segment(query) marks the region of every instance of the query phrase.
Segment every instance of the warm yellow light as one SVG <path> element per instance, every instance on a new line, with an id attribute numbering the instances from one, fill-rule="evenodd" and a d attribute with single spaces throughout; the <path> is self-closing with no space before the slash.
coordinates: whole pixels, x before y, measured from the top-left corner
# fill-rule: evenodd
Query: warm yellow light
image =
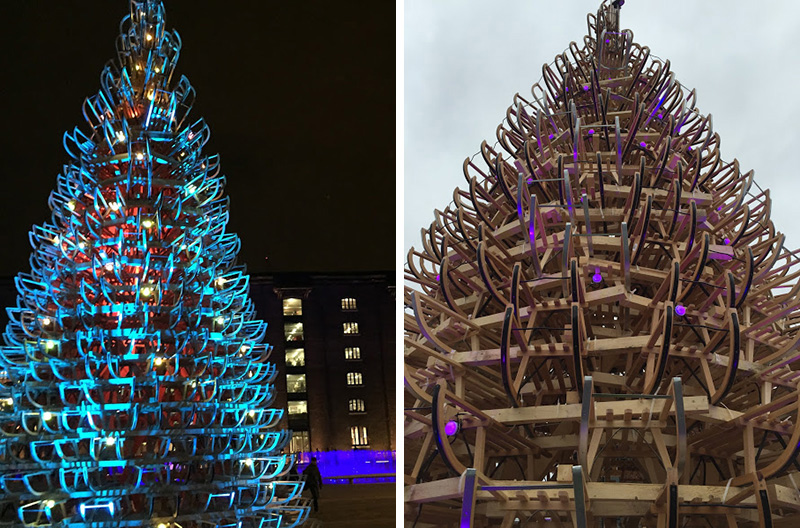
<path id="1" fill-rule="evenodd" d="M 120 208 L 121 207 L 119 203 L 117 202 L 111 202 L 109 205 L 110 209 L 114 211 L 118 211 Z"/>
<path id="2" fill-rule="evenodd" d="M 216 318 L 216 322 L 219 324 L 223 324 L 225 322 L 225 318 L 221 316 Z"/>
<path id="3" fill-rule="evenodd" d="M 54 507 L 55 505 L 55 501 L 51 500 L 49 500 L 45 502 L 45 506 L 49 509 Z"/>
<path id="4" fill-rule="evenodd" d="M 146 35 L 146 39 L 147 41 L 151 41 L 153 38 L 152 34 L 148 33 Z"/>
<path id="5" fill-rule="evenodd" d="M 156 73 L 159 73 L 160 72 L 160 68 L 156 66 L 154 69 Z"/>
<path id="6" fill-rule="evenodd" d="M 147 97 L 148 99 L 152 101 L 154 98 L 154 94 L 152 90 L 148 92 Z"/>
<path id="7" fill-rule="evenodd" d="M 105 443 L 107 446 L 111 446 L 115 444 L 116 442 L 116 438 L 112 437 L 108 437 L 105 439 Z"/>
<path id="8" fill-rule="evenodd" d="M 255 412 L 254 410 L 250 410 L 249 412 L 248 410 L 248 414 L 250 417 L 254 417 L 255 416 Z"/>
<path id="9" fill-rule="evenodd" d="M 156 527 L 159 528 L 168 528 L 167 524 L 161 523 Z"/>
<path id="10" fill-rule="evenodd" d="M 141 224 L 142 224 L 143 227 L 147 229 L 151 228 L 153 225 L 153 221 L 149 219 L 144 219 Z"/>
<path id="11" fill-rule="evenodd" d="M 84 242 L 80 242 L 78 245 L 80 249 L 85 249 L 86 245 Z"/>
<path id="12" fill-rule="evenodd" d="M 215 281 L 217 287 L 223 287 L 224 285 L 227 281 L 228 280 L 222 277 L 218 277 Z"/>
<path id="13" fill-rule="evenodd" d="M 139 160 L 143 160 L 144 158 L 144 154 L 141 152 L 140 152 L 136 154 L 136 159 Z"/>
<path id="14" fill-rule="evenodd" d="M 44 412 L 42 416 L 45 421 L 51 420 L 53 416 L 52 413 L 48 412 Z"/>
<path id="15" fill-rule="evenodd" d="M 248 466 L 252 466 L 253 462 L 253 460 L 249 458 L 244 460 L 244 464 Z"/>
<path id="16" fill-rule="evenodd" d="M 155 358 L 154 362 L 156 366 L 160 366 L 163 362 L 163 358 L 159 357 Z"/>
<path id="17" fill-rule="evenodd" d="M 56 245 L 58 245 L 60 243 L 60 239 L 59 236 L 55 236 L 52 240 L 52 243 Z"/>
<path id="18" fill-rule="evenodd" d="M 44 325 L 48 325 L 51 323 L 51 319 L 49 317 L 45 317 L 41 319 L 41 324 Z"/>
<path id="19" fill-rule="evenodd" d="M 135 66 L 135 67 L 137 71 L 140 70 L 141 70 L 141 68 L 140 64 L 137 63 Z"/>
<path id="20" fill-rule="evenodd" d="M 152 294 L 152 288 L 147 286 L 146 286 L 141 289 L 141 294 L 144 296 L 148 296 Z"/>
<path id="21" fill-rule="evenodd" d="M 72 201 L 67 202 L 66 207 L 70 210 L 74 210 L 76 205 L 74 200 Z"/>
<path id="22" fill-rule="evenodd" d="M 122 131 L 118 131 L 116 135 L 117 139 L 120 141 L 124 141 L 125 139 L 125 135 Z"/>
<path id="23" fill-rule="evenodd" d="M 45 340 L 45 346 L 48 351 L 56 346 L 56 342 L 51 340 L 47 340 L 46 342 Z"/>

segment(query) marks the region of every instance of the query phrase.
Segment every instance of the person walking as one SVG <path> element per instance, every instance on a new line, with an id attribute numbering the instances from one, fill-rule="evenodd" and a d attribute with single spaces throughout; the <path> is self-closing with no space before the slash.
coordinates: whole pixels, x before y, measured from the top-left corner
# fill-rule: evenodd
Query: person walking
<path id="1" fill-rule="evenodd" d="M 305 477 L 306 481 L 306 487 L 310 490 L 313 500 L 313 504 L 314 512 L 318 512 L 318 500 L 322 484 L 322 479 L 321 474 L 317 465 L 317 461 L 316 457 L 312 457 L 309 464 L 302 473 Z"/>

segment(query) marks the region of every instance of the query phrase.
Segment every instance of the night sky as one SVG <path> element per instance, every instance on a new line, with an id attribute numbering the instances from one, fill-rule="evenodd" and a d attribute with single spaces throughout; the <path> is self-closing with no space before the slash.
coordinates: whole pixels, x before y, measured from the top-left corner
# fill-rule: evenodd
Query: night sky
<path id="1" fill-rule="evenodd" d="M 247 264 L 249 272 L 334 272 L 390 270 L 394 269 L 395 209 L 395 5 L 391 2 L 165 0 L 168 28 L 178 30 L 183 42 L 175 79 L 185 74 L 198 93 L 191 116 L 205 119 L 212 133 L 204 153 L 219 153 L 230 199 L 231 220 L 227 230 L 238 233 L 243 241 L 239 261 Z M 100 74 L 105 63 L 116 56 L 115 43 L 120 21 L 129 9 L 127 0 L 2 2 L 0 8 L 2 55 L 2 101 L 0 175 L 2 182 L 0 278 L 29 270 L 29 233 L 31 226 L 51 219 L 47 199 L 62 165 L 70 161 L 62 146 L 63 133 L 76 127 L 87 130 L 80 110 L 84 99 L 98 91 Z"/>

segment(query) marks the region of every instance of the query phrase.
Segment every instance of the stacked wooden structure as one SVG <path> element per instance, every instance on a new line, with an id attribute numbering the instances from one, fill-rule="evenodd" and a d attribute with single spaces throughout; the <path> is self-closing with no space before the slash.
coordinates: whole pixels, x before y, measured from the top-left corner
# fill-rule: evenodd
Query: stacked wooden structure
<path id="1" fill-rule="evenodd" d="M 619 7 L 606 2 L 588 19 L 589 35 L 543 67 L 543 80 L 532 87 L 532 97 L 516 96 L 497 132 L 497 145 L 481 144 L 480 158 L 464 161 L 465 189 L 455 189 L 453 200 L 422 233 L 422 249 L 408 252 L 405 298 L 405 516 L 407 527 L 503 526 L 744 527 L 796 526 L 800 523 L 799 398 L 798 256 L 786 249 L 770 218 L 770 198 L 735 161 L 722 161 L 711 118 L 695 108 L 696 93 L 678 83 L 667 61 L 656 60 L 619 25 Z"/>

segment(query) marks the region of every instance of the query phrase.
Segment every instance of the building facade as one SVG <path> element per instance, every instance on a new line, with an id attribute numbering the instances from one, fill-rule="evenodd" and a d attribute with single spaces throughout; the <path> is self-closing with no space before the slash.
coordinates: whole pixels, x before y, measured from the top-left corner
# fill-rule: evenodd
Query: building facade
<path id="1" fill-rule="evenodd" d="M 393 276 L 389 273 L 337 275 L 293 274 L 251 277 L 251 295 L 261 318 L 268 323 L 267 340 L 273 347 L 271 359 L 278 366 L 277 397 L 275 406 L 286 408 L 285 426 L 293 431 L 291 450 L 295 452 L 352 450 L 395 451 L 395 331 L 394 327 L 395 295 Z"/>

